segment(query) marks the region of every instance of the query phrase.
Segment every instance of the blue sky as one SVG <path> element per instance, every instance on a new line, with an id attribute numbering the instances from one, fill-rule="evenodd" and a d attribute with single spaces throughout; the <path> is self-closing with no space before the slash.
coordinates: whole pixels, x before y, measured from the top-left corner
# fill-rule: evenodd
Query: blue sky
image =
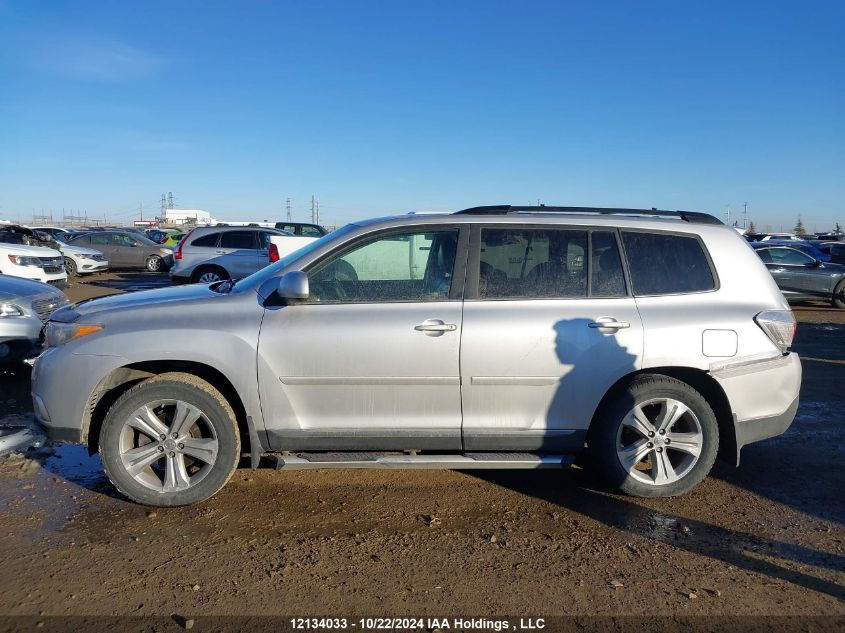
<path id="1" fill-rule="evenodd" d="M 730 204 L 736 217 L 745 201 L 758 227 L 791 228 L 800 212 L 808 228 L 826 229 L 845 220 L 845 2 L 707 2 L 701 1 L 485 2 L 257 2 L 159 1 L 115 2 L 0 0 L 0 218 L 30 217 L 34 208 L 77 209 L 118 220 L 130 220 L 140 204 L 155 210 L 162 192 L 173 191 L 178 207 L 207 209 L 221 219 L 269 219 L 283 216 L 285 198 L 292 198 L 295 216 L 306 220 L 311 193 L 319 195 L 323 220 L 328 224 L 412 209 L 453 209 L 482 204 L 544 202 L 548 204 L 682 208 L 723 215 Z"/>

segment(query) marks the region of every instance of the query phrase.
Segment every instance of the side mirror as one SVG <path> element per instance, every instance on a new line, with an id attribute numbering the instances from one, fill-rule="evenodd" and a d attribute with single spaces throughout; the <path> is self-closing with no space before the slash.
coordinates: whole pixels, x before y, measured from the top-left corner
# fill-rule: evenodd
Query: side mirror
<path id="1" fill-rule="evenodd" d="M 277 290 L 278 296 L 284 299 L 307 299 L 309 296 L 309 283 L 307 274 L 300 271 L 291 271 L 284 274 L 279 278 Z"/>
<path id="2" fill-rule="evenodd" d="M 811 267 L 816 268 L 820 267 L 822 266 L 822 262 L 819 260 L 814 260 L 812 264 L 811 263 Z"/>

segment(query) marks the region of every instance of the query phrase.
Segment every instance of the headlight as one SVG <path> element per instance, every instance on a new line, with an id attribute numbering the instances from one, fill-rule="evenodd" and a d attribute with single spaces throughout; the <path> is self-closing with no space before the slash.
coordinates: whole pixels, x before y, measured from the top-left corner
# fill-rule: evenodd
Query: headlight
<path id="1" fill-rule="evenodd" d="M 169 255 L 173 253 L 173 250 L 169 248 L 161 248 L 160 247 L 159 252 L 164 255 Z"/>
<path id="2" fill-rule="evenodd" d="M 95 259 L 95 255 L 94 254 L 84 253 L 74 253 L 73 255 L 82 259 L 91 259 L 91 260 Z"/>
<path id="3" fill-rule="evenodd" d="M 8 317 L 23 316 L 24 314 L 23 309 L 19 306 L 15 304 L 9 303 L 0 303 L 0 318 L 4 317 Z"/>
<path id="4" fill-rule="evenodd" d="M 45 328 L 45 336 L 46 342 L 49 347 L 56 347 L 62 345 L 71 340 L 77 339 L 99 331 L 103 329 L 103 325 L 93 324 L 84 324 L 60 323 L 50 321 Z"/>
<path id="5" fill-rule="evenodd" d="M 13 264 L 21 266 L 30 266 L 41 267 L 41 260 L 37 257 L 24 256 L 8 255 L 9 259 Z"/>

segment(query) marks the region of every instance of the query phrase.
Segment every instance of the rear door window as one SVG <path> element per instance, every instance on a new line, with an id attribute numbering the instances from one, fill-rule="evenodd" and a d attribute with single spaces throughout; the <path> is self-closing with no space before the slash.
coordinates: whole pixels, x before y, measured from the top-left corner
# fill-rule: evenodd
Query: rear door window
<path id="1" fill-rule="evenodd" d="M 623 268 L 615 233 L 611 231 L 594 231 L 590 233 L 591 245 L 590 282 L 590 297 L 615 297 L 626 296 L 626 291 Z"/>
<path id="2" fill-rule="evenodd" d="M 499 228 L 482 228 L 481 233 L 479 279 L 479 299 L 559 298 L 587 297 L 587 247 L 588 231 L 581 230 Z"/>
<path id="3" fill-rule="evenodd" d="M 256 249 L 256 231 L 231 231 L 222 233 L 220 243 L 220 248 L 245 249 Z"/>
<path id="4" fill-rule="evenodd" d="M 628 261 L 634 294 L 640 296 L 682 294 L 708 291 L 715 289 L 715 279 L 707 256 L 701 243 L 696 237 L 690 236 L 643 232 L 622 231 L 623 243 Z"/>

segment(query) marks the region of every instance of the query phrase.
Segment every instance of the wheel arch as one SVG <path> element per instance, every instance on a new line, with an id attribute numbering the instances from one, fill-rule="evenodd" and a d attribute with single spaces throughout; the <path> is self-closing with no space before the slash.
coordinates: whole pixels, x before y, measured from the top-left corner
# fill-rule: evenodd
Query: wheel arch
<path id="1" fill-rule="evenodd" d="M 249 424 L 244 404 L 237 390 L 229 379 L 216 368 L 201 362 L 177 360 L 158 360 L 133 363 L 114 369 L 100 381 L 89 397 L 84 411 L 82 432 L 91 455 L 98 451 L 100 429 L 108 411 L 117 399 L 135 384 L 153 376 L 170 372 L 181 372 L 188 373 L 204 380 L 216 388 L 229 403 L 235 414 L 243 447 L 252 444 Z"/>
<path id="2" fill-rule="evenodd" d="M 625 387 L 638 376 L 649 374 L 666 376 L 688 384 L 699 392 L 705 398 L 715 414 L 719 431 L 719 445 L 718 458 L 733 465 L 738 465 L 738 452 L 736 439 L 735 422 L 729 400 L 722 387 L 708 372 L 696 368 L 667 366 L 643 369 L 626 375 L 615 382 L 605 394 L 597 406 L 590 424 L 590 429 L 594 428 L 594 422 L 602 413 L 606 405 Z M 589 430 L 586 440 L 589 444 Z"/>
<path id="3" fill-rule="evenodd" d="M 223 273 L 222 278 L 232 278 L 229 272 L 225 267 L 218 264 L 205 262 L 196 266 L 192 271 L 190 277 L 192 282 L 196 283 L 204 270 L 218 270 Z"/>

